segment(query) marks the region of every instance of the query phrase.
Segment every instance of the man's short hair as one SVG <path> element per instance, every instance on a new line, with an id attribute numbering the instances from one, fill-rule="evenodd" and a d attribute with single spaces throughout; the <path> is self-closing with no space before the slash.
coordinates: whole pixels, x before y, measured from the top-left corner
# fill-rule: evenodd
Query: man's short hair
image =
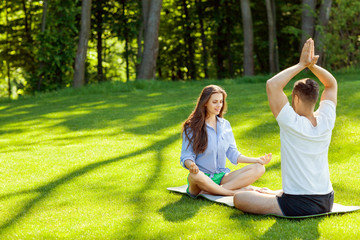
<path id="1" fill-rule="evenodd" d="M 295 82 L 292 94 L 293 98 L 295 94 L 296 95 L 304 102 L 315 105 L 317 101 L 319 94 L 319 86 L 317 82 L 309 78 L 305 79 L 299 80 Z"/>

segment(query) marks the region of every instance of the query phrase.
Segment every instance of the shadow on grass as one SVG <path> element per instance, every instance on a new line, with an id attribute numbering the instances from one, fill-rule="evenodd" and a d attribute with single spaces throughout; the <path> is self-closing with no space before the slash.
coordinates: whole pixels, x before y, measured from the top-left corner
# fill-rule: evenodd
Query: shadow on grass
<path id="1" fill-rule="evenodd" d="M 258 221 L 262 221 L 266 218 L 275 218 L 276 222 L 270 227 L 259 237 L 256 239 L 319 239 L 320 235 L 318 228 L 319 228 L 319 224 L 326 216 L 319 217 L 308 219 L 286 219 L 278 218 L 271 216 L 266 216 L 247 214 L 243 214 L 231 214 L 230 219 L 238 221 L 240 225 L 246 224 L 247 225 L 252 225 Z"/>
<path id="2" fill-rule="evenodd" d="M 319 223 L 322 221 L 323 217 L 319 217 L 309 220 L 297 220 L 281 219 L 277 219 L 275 223 L 259 238 L 261 239 L 320 239 L 319 227 Z"/>
<path id="3" fill-rule="evenodd" d="M 166 92 L 155 94 L 147 94 L 150 92 L 135 92 L 131 94 L 122 94 L 118 95 L 114 93 L 107 95 L 92 95 L 88 96 L 84 95 L 76 96 L 49 97 L 42 99 L 31 99 L 12 102 L 0 110 L 0 136 L 6 134 L 12 140 L 18 135 L 16 142 L 12 144 L 10 150 L 8 145 L 1 148 L 0 152 L 17 151 L 32 148 L 30 147 L 48 143 L 52 145 L 60 144 L 66 146 L 66 142 L 77 141 L 91 137 L 95 137 L 100 134 L 95 130 L 107 130 L 101 135 L 110 137 L 126 133 L 135 134 L 140 136 L 147 135 L 153 135 L 159 133 L 165 129 L 175 126 L 184 120 L 191 111 L 193 107 L 192 102 L 197 94 L 191 95 L 197 89 L 186 89 L 172 93 Z M 66 135 L 65 139 L 61 134 L 51 135 L 54 129 L 58 129 Z M 82 132 L 84 134 L 72 134 L 68 137 L 68 133 L 77 132 Z M 21 135 L 25 133 L 32 137 L 25 138 Z M 44 132 L 49 133 L 46 137 L 42 136 Z"/>
<path id="4" fill-rule="evenodd" d="M 7 103 L 5 108 L 0 109 L 1 123 L 23 123 L 30 122 L 29 125 L 34 125 L 33 121 L 40 123 L 47 120 L 55 120 L 58 122 L 50 127 L 62 126 L 67 128 L 72 131 L 99 129 L 107 127 L 109 123 L 113 125 L 115 121 L 121 120 L 125 123 L 149 113 L 162 113 L 158 116 L 154 116 L 154 121 L 148 121 L 146 126 L 127 128 L 127 131 L 137 134 L 146 134 L 154 130 L 160 130 L 173 125 L 174 121 L 165 121 L 169 119 L 181 121 L 186 117 L 175 117 L 184 115 L 183 106 L 176 107 L 181 104 L 185 106 L 187 114 L 191 113 L 192 103 L 192 99 L 182 96 L 185 94 L 190 96 L 194 91 L 194 98 L 198 94 L 196 90 L 187 88 L 185 90 L 169 93 L 163 90 L 157 94 L 144 91 L 134 92 L 130 94 L 118 93 L 88 95 L 63 96 L 47 97 L 43 99 L 29 99 Z M 13 130 L 18 132 L 23 130 L 15 126 L 9 129 L 9 132 Z M 1 128 L 0 135 L 8 132 L 8 130 L 4 131 Z M 175 106 L 175 108 L 167 109 Z"/>
<path id="5" fill-rule="evenodd" d="M 164 160 L 162 156 L 162 150 L 168 145 L 176 141 L 180 136 L 176 134 L 163 141 L 159 142 L 158 146 L 155 146 L 148 148 L 154 150 L 154 147 L 157 147 L 157 156 L 155 166 L 155 168 L 148 177 L 146 181 L 138 191 L 134 193 L 134 197 L 132 197 L 132 203 L 136 204 L 136 211 L 143 214 L 136 214 L 132 220 L 127 224 L 130 228 L 130 234 L 123 238 L 126 239 L 134 239 L 138 237 L 139 226 L 142 226 L 145 217 L 143 213 L 147 211 L 146 201 L 145 195 L 148 190 L 154 189 L 157 183 L 157 179 L 161 174 L 162 169 L 162 165 Z M 125 234 L 122 232 L 116 235 L 122 236 Z"/>
<path id="6" fill-rule="evenodd" d="M 194 217 L 199 210 L 200 208 L 214 204 L 206 200 L 199 199 L 195 200 L 191 199 L 190 197 L 186 195 L 182 195 L 180 199 L 176 202 L 173 202 L 160 209 L 159 212 L 163 214 L 164 218 L 168 221 L 173 222 L 180 222 L 185 221 Z"/>
<path id="7" fill-rule="evenodd" d="M 178 134 L 175 134 L 163 140 L 159 141 L 148 147 L 119 157 L 95 163 L 89 164 L 77 170 L 71 172 L 65 175 L 60 177 L 56 180 L 47 183 L 35 188 L 12 193 L 6 194 L 0 196 L 0 201 L 6 199 L 24 194 L 39 194 L 36 197 L 24 204 L 24 205 L 18 212 L 18 213 L 11 217 L 0 225 L 0 233 L 7 229 L 15 224 L 29 213 L 32 208 L 38 203 L 42 201 L 49 195 L 57 188 L 63 185 L 68 183 L 74 179 L 82 176 L 101 167 L 114 163 L 117 163 L 131 157 L 156 149 L 160 149 L 159 152 L 165 147 L 175 141 L 179 138 Z M 150 187 L 161 170 L 162 159 L 158 158 L 155 171 L 152 174 L 139 192 L 140 194 L 150 188 Z"/>

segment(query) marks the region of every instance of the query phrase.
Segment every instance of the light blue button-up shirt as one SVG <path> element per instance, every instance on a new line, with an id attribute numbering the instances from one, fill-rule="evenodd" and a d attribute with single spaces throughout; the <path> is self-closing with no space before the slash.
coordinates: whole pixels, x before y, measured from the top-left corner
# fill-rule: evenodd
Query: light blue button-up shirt
<path id="1" fill-rule="evenodd" d="M 226 120 L 217 116 L 217 132 L 211 126 L 206 123 L 206 126 L 208 138 L 208 145 L 206 149 L 203 153 L 197 155 L 194 153 L 192 144 L 189 145 L 189 141 L 186 137 L 184 132 L 183 135 L 182 149 L 181 153 L 180 162 L 183 167 L 187 169 L 184 164 L 185 160 L 190 160 L 194 161 L 199 168 L 200 171 L 210 174 L 212 178 L 214 174 L 224 172 L 226 173 L 230 172 L 230 169 L 225 167 L 227 157 L 233 165 L 237 165 L 237 159 L 242 154 L 238 151 L 230 123 Z"/>

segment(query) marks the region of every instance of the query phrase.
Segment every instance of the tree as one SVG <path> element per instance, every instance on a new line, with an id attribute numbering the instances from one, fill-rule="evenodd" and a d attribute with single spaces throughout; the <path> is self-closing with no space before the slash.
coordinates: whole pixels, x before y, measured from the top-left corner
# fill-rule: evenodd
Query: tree
<path id="1" fill-rule="evenodd" d="M 269 59 L 270 73 L 274 73 L 279 72 L 279 62 L 277 48 L 276 26 L 276 18 L 275 1 L 273 0 L 265 0 L 266 4 L 267 13 L 268 25 L 268 29 L 269 49 Z"/>
<path id="2" fill-rule="evenodd" d="M 97 79 L 99 82 L 105 80 L 104 78 L 103 69 L 103 36 L 104 28 L 103 24 L 104 8 L 104 0 L 95 0 L 94 3 L 94 9 L 95 17 L 94 22 L 95 26 L 94 28 L 96 32 L 97 54 L 97 61 L 98 59 L 97 66 Z"/>
<path id="3" fill-rule="evenodd" d="M 207 44 L 204 27 L 203 12 L 203 8 L 200 0 L 196 0 L 195 5 L 196 3 L 196 9 L 200 27 L 202 51 L 202 58 L 203 62 L 204 74 L 205 79 L 207 79 L 209 78 L 208 67 L 208 61 Z"/>
<path id="4" fill-rule="evenodd" d="M 309 37 L 313 38 L 314 36 L 315 18 L 316 4 L 316 0 L 302 0 L 302 6 L 301 25 L 302 33 L 301 40 L 300 49 Z"/>
<path id="5" fill-rule="evenodd" d="M 48 0 L 44 0 L 43 3 L 43 11 L 42 15 L 41 28 L 41 32 L 44 32 L 46 28 L 46 18 L 48 7 Z"/>
<path id="6" fill-rule="evenodd" d="M 44 0 L 43 3 L 43 10 L 42 15 L 41 28 L 40 35 L 44 35 L 46 28 L 46 18 L 48 7 L 48 0 Z M 41 74 L 36 77 L 38 77 L 37 86 L 37 90 L 40 91 L 44 76 L 42 75 L 44 74 Z M 43 61 L 39 61 L 40 69 L 43 69 L 44 67 L 44 63 Z"/>
<path id="7" fill-rule="evenodd" d="M 123 24 L 125 28 L 124 29 L 125 31 L 123 32 L 125 43 L 125 55 L 124 53 L 126 64 L 126 81 L 129 81 L 130 76 L 129 61 L 129 54 L 130 56 L 129 47 L 129 31 L 130 31 L 127 27 L 127 20 L 125 16 L 126 14 L 126 10 L 125 12 L 126 6 L 126 0 L 122 0 L 122 6 Z"/>
<path id="8" fill-rule="evenodd" d="M 310 0 L 286 1 L 264 0 L 213 0 L 172 0 L 168 1 L 150 0 L 102 0 L 92 1 L 91 26 L 88 47 L 84 46 L 85 42 L 81 35 L 84 29 L 81 25 L 81 5 L 90 0 L 45 0 L 41 1 L 19 0 L 0 0 L 0 95 L 7 96 L 14 92 L 22 93 L 21 88 L 30 93 L 37 91 L 49 91 L 72 86 L 80 73 L 85 69 L 85 84 L 110 79 L 125 81 L 135 79 L 151 79 L 155 77 L 166 80 L 186 80 L 200 78 L 214 78 L 223 79 L 258 73 L 278 72 L 279 63 L 285 66 L 294 62 L 298 58 L 300 41 L 309 37 L 315 38 L 317 52 L 320 56 L 318 63 L 334 69 L 360 66 L 360 45 L 358 39 L 360 32 L 360 2 L 349 0 Z M 277 43 L 282 51 L 278 53 Z M 240 13 L 243 19 L 239 21 Z"/>
<path id="9" fill-rule="evenodd" d="M 34 75 L 29 80 L 26 89 L 28 92 L 54 90 L 70 86 L 73 80 L 73 65 L 76 54 L 76 44 L 77 36 L 76 17 L 78 14 L 78 9 L 75 2 L 71 0 L 53 0 L 48 2 L 48 6 L 46 18 L 46 27 L 44 32 L 37 32 L 37 44 L 36 48 L 35 61 L 40 63 Z"/>
<path id="10" fill-rule="evenodd" d="M 251 12 L 250 5 L 250 1 L 248 0 L 240 0 L 241 2 L 241 8 L 243 25 L 244 33 L 244 75 L 246 75 L 250 76 L 254 75 L 254 70 L 253 49 L 253 26 Z"/>
<path id="11" fill-rule="evenodd" d="M 91 0 L 82 0 L 81 24 L 78 47 L 75 62 L 75 68 L 73 84 L 74 87 L 80 87 L 84 85 L 85 81 L 84 77 L 85 75 L 85 64 L 87 53 L 88 43 L 91 23 Z"/>
<path id="12" fill-rule="evenodd" d="M 325 35 L 326 31 L 325 30 L 327 26 L 329 21 L 332 2 L 332 0 L 323 0 L 320 7 L 320 11 L 318 21 L 318 23 L 315 34 L 315 47 L 316 51 L 319 56 L 318 62 L 317 63 L 321 66 L 323 66 L 324 57 L 324 53 Z"/>
<path id="13" fill-rule="evenodd" d="M 215 21 L 214 24 L 213 41 L 213 52 L 216 64 L 215 66 L 217 75 L 215 76 L 219 79 L 227 78 L 226 77 L 226 70 L 225 65 L 226 51 L 225 46 L 226 48 L 226 41 L 225 37 L 223 33 L 223 28 L 225 25 L 223 10 L 225 8 L 222 8 L 221 2 L 216 0 L 214 6 L 215 13 L 214 14 Z"/>
<path id="14" fill-rule="evenodd" d="M 6 67 L 7 71 L 6 73 L 7 77 L 8 89 L 8 97 L 11 98 L 11 73 L 9 59 L 9 51 L 10 47 L 9 36 L 9 30 L 7 30 L 6 33 L 6 42 L 8 46 L 5 46 L 8 48 L 4 51 L 6 51 L 7 60 L 6 61 Z M 6 20 L 6 24 L 7 28 L 9 26 L 8 11 L 8 0 L 6 0 L 5 3 L 5 8 Z"/>
<path id="15" fill-rule="evenodd" d="M 138 79 L 155 79 L 156 62 L 159 48 L 158 38 L 159 32 L 160 19 L 160 15 L 162 4 L 162 0 L 151 0 L 147 15 L 143 15 L 146 22 L 145 28 L 144 43 L 144 48 L 141 61 L 139 70 Z"/>
<path id="16" fill-rule="evenodd" d="M 189 11 L 188 7 L 189 5 L 186 0 L 182 0 L 183 15 L 186 16 L 182 18 L 183 22 L 184 36 L 184 41 L 186 45 L 186 66 L 188 70 L 187 78 L 190 79 L 195 79 L 196 77 L 196 68 L 194 60 L 195 51 L 194 40 L 191 33 L 193 32 L 193 30 L 191 26 L 192 20 L 190 17 Z"/>
<path id="17" fill-rule="evenodd" d="M 360 32 L 360 1 L 346 0 L 340 1 L 333 1 L 329 22 L 332 23 L 328 25 L 325 40 L 326 54 L 323 54 L 326 59 L 322 61 L 325 66 L 334 70 L 352 67 L 359 69 L 360 63 L 360 44 L 359 40 Z"/>
<path id="18" fill-rule="evenodd" d="M 142 57 L 143 49 L 144 28 L 147 24 L 148 15 L 149 9 L 150 4 L 149 6 L 150 1 L 146 0 L 138 0 L 141 1 L 141 9 L 139 29 L 137 40 L 137 49 L 136 66 L 136 70 L 137 80 L 139 74 L 141 61 Z"/>
<path id="19" fill-rule="evenodd" d="M 23 88 L 26 79 L 35 72 L 37 65 L 34 57 L 36 49 L 36 45 L 34 45 L 34 36 L 38 29 L 35 22 L 40 12 L 39 9 L 39 3 L 31 1 L 16 0 L 10 1 L 0 1 L 0 60 L 3 66 L 1 70 L 1 75 L 5 76 L 7 88 L 7 95 L 11 94 L 11 88 L 16 89 Z"/>

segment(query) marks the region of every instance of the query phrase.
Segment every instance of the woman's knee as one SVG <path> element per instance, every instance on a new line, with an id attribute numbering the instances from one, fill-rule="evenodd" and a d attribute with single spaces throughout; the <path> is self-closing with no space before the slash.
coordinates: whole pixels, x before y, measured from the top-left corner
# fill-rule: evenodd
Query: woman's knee
<path id="1" fill-rule="evenodd" d="M 260 177 L 265 173 L 265 169 L 264 165 L 257 163 L 252 165 L 255 176 L 256 175 Z"/>
<path id="2" fill-rule="evenodd" d="M 202 182 L 204 181 L 204 177 L 207 177 L 204 173 L 199 171 L 199 172 L 195 174 L 196 173 L 190 173 L 188 177 L 190 182 L 197 183 Z"/>

